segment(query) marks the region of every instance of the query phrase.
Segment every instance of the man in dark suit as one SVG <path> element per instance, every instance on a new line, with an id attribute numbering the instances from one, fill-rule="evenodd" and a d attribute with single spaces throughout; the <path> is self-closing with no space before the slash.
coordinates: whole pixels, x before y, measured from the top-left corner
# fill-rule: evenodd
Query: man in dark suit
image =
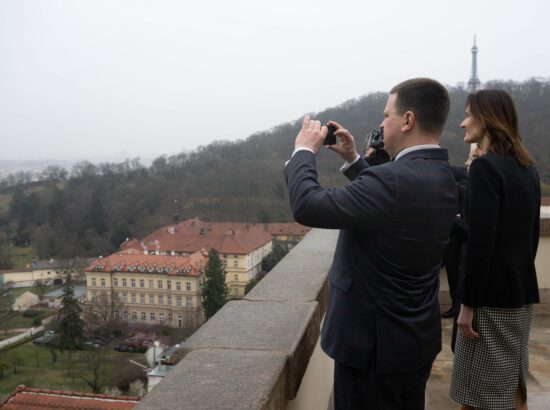
<path id="1" fill-rule="evenodd" d="M 449 97 L 445 87 L 433 80 L 420 78 L 403 82 L 392 89 L 384 112 L 383 127 L 385 148 L 393 160 L 371 168 L 358 154 L 352 135 L 339 124 L 331 122 L 337 129 L 339 143 L 330 147 L 346 161 L 344 174 L 352 181 L 342 188 L 322 188 L 317 181 L 316 158 L 328 129 L 307 116 L 295 142 L 295 152 L 285 168 L 291 207 L 296 221 L 308 226 L 341 230 L 329 275 L 330 289 L 327 311 L 322 331 L 321 347 L 335 362 L 334 399 L 335 409 L 423 409 L 425 385 L 434 359 L 441 348 L 441 329 L 438 295 L 441 260 L 457 210 L 457 190 L 449 167 L 447 151 L 437 145 L 449 111 Z"/>

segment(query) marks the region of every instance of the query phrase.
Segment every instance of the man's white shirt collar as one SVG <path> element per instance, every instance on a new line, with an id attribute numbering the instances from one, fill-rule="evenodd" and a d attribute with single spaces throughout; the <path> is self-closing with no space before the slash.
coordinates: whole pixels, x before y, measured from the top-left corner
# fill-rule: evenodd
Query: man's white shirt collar
<path id="1" fill-rule="evenodd" d="M 439 145 L 435 144 L 421 144 L 423 145 L 418 145 L 409 147 L 404 149 L 398 153 L 394 159 L 394 161 L 396 161 L 404 155 L 417 150 L 426 149 L 437 149 L 441 148 Z"/>

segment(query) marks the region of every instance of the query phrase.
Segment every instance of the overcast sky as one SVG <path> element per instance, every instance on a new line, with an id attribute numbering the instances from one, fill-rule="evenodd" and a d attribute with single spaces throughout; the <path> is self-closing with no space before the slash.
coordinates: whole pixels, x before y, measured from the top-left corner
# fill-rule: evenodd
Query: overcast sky
<path id="1" fill-rule="evenodd" d="M 218 140 L 236 140 L 298 118 L 307 112 L 319 111 L 373 91 L 385 91 L 404 79 L 426 75 L 451 85 L 469 80 L 473 35 L 477 33 L 479 74 L 481 81 L 492 79 L 522 80 L 550 76 L 550 46 L 549 2 L 544 0 L 502 1 L 388 1 L 214 0 L 144 0 L 0 0 L 0 159 L 68 159 L 119 160 L 128 157 L 152 158 L 164 153 L 170 155 Z"/>

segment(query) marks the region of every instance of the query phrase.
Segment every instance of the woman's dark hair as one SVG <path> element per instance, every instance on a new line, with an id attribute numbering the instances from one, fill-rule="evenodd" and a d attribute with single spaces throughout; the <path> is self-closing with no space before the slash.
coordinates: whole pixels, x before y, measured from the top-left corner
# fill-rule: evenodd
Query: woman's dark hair
<path id="1" fill-rule="evenodd" d="M 506 91 L 495 89 L 487 89 L 475 92 L 468 95 L 467 104 L 471 115 L 482 123 L 483 131 L 489 138 L 489 150 L 498 154 L 514 156 L 518 162 L 520 166 L 525 167 L 532 165 L 535 161 L 521 142 L 521 138 L 519 134 L 519 124 L 517 112 L 512 99 Z"/>

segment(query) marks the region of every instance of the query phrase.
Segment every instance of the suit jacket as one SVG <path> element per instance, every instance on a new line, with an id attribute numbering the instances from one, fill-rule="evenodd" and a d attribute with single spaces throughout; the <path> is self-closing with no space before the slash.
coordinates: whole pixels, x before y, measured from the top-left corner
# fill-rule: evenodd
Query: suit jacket
<path id="1" fill-rule="evenodd" d="M 465 166 L 451 166 L 451 170 L 458 188 L 459 196 L 459 203 L 458 207 L 460 212 L 462 212 L 468 181 L 468 172 Z"/>
<path id="2" fill-rule="evenodd" d="M 355 368 L 366 369 L 375 357 L 377 373 L 392 373 L 413 371 L 433 360 L 441 348 L 441 334 L 438 295 L 441 260 L 457 210 L 458 193 L 448 162 L 447 150 L 441 149 L 421 149 L 407 154 L 396 160 L 372 168 L 361 159 L 345 172 L 352 182 L 341 188 L 322 188 L 317 181 L 314 155 L 307 151 L 297 151 L 285 169 L 291 207 L 296 221 L 308 226 L 341 230 L 329 276 L 329 301 L 322 331 L 321 345 L 325 352 L 336 361 Z"/>
<path id="3" fill-rule="evenodd" d="M 535 167 L 522 168 L 512 156 L 501 155 L 490 152 L 472 162 L 465 206 L 465 216 L 468 228 L 468 235 L 465 258 L 464 281 L 460 299 L 465 305 L 473 307 L 485 306 L 491 307 L 514 308 L 539 301 L 538 287 L 534 262 L 539 241 L 540 205 L 541 197 L 539 177 Z"/>

